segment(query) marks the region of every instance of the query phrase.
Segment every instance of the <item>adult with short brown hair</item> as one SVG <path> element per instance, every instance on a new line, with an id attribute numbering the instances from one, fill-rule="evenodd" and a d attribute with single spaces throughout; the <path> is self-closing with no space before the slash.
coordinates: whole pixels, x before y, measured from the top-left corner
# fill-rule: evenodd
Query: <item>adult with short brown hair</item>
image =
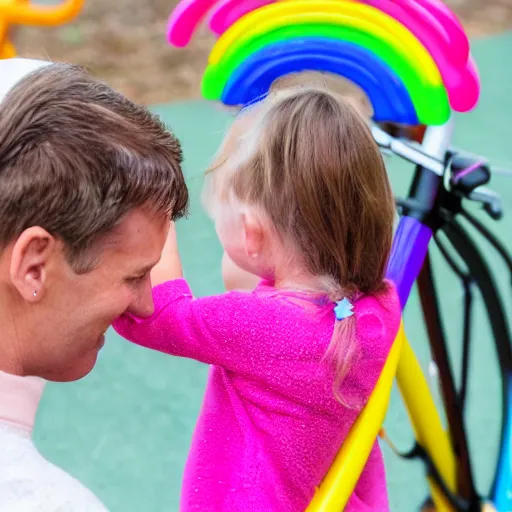
<path id="1" fill-rule="evenodd" d="M 145 317 L 154 312 L 149 271 L 158 261 L 172 221 L 187 210 L 188 194 L 181 168 L 182 155 L 179 142 L 147 108 L 136 105 L 76 66 L 20 59 L 0 60 L 0 322 L 2 326 L 0 341 L 0 507 L 1 511 L 97 511 L 106 509 L 93 495 L 69 475 L 42 458 L 32 443 L 31 434 L 38 403 L 46 380 L 65 382 L 80 379 L 92 370 L 104 341 L 104 334 L 114 319 L 126 312 Z"/>

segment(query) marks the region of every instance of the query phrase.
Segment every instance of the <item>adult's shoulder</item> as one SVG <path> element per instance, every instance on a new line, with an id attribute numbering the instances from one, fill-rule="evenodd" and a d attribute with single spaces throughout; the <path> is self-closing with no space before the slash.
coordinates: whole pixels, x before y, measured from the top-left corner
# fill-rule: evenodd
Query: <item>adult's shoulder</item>
<path id="1" fill-rule="evenodd" d="M 38 512 L 107 512 L 106 508 L 95 495 L 76 479 L 44 458 L 35 447 L 30 439 L 24 439 L 16 436 L 11 439 L 9 451 L 0 453 L 0 462 L 3 466 L 0 472 L 0 511 L 5 512 L 17 512 L 21 511 Z"/>

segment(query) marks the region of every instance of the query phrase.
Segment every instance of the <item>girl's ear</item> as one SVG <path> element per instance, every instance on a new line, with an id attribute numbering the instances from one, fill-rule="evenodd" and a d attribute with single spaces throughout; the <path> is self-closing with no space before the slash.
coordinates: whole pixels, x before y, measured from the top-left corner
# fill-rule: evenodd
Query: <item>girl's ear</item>
<path id="1" fill-rule="evenodd" d="M 242 217 L 243 229 L 245 246 L 246 256 L 250 259 L 255 259 L 260 256 L 264 248 L 267 234 L 261 222 L 252 215 L 244 214 Z"/>

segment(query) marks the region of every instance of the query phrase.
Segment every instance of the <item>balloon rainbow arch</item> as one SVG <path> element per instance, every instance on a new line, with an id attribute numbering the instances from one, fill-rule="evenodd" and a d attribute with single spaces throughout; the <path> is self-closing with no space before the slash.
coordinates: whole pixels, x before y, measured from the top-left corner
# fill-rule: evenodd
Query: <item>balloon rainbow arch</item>
<path id="1" fill-rule="evenodd" d="M 442 125 L 449 119 L 451 111 L 467 112 L 476 106 L 480 92 L 479 76 L 471 55 L 467 36 L 455 15 L 438 0 L 182 0 L 170 16 L 168 27 L 168 41 L 172 46 L 183 47 L 187 45 L 204 17 L 209 14 L 209 27 L 218 37 L 209 57 L 202 84 L 203 95 L 208 99 L 220 101 L 227 105 L 245 105 L 266 94 L 272 82 L 284 75 L 305 70 L 323 71 L 341 75 L 361 87 L 367 94 L 374 108 L 374 120 L 416 125 Z"/>

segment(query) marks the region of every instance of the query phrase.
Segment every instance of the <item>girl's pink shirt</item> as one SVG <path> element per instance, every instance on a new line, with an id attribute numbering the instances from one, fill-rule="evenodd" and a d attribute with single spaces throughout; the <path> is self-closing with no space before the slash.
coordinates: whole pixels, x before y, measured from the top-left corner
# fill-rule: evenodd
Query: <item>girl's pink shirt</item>
<path id="1" fill-rule="evenodd" d="M 375 386 L 399 327 L 401 311 L 396 291 L 392 286 L 377 298 L 365 296 L 355 304 L 357 359 L 342 385 L 341 393 L 345 400 L 359 404 L 359 408 L 348 408 L 336 401 L 333 395 L 334 372 L 323 360 L 332 337 L 335 321 L 333 304 L 326 301 L 313 303 L 279 291 L 262 282 L 253 292 L 232 292 L 217 296 L 194 298 L 186 282 L 182 279 L 162 284 L 154 289 L 155 313 L 145 320 L 124 314 L 113 326 L 119 334 L 137 344 L 176 356 L 186 357 L 212 365 L 203 404 L 194 435 L 184 477 L 181 504 L 181 511 L 299 512 L 306 509 L 356 418 Z M 388 508 L 385 473 L 381 453 L 376 443 L 346 510 L 385 512 Z"/>

